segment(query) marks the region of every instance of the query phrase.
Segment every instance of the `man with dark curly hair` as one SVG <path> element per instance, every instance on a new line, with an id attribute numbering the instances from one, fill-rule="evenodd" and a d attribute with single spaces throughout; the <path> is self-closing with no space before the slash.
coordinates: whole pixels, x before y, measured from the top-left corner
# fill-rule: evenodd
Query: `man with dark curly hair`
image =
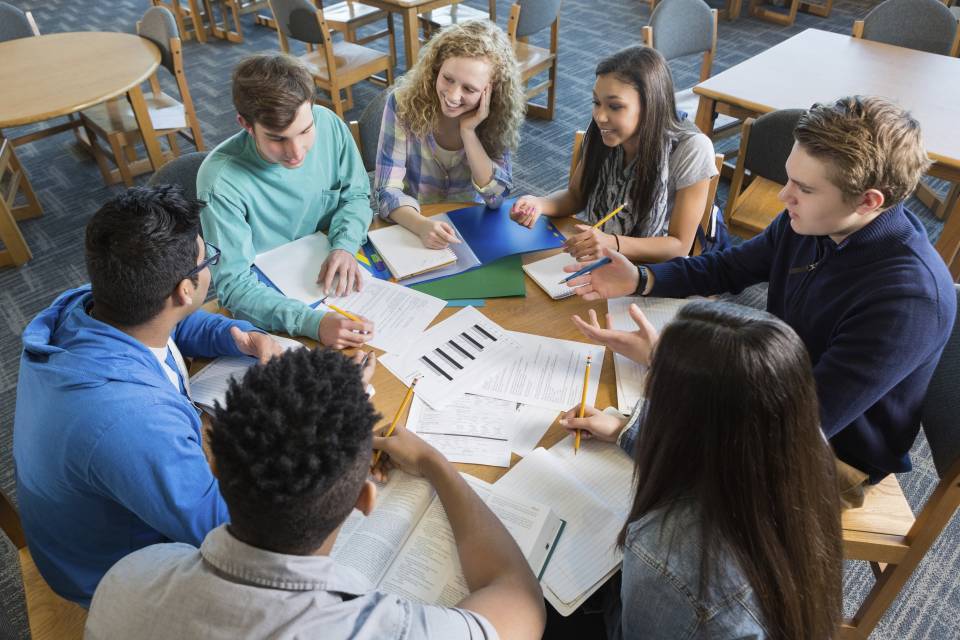
<path id="1" fill-rule="evenodd" d="M 32 555 L 43 577 L 59 595 L 87 606 L 102 575 L 120 558 L 137 549 L 157 542 L 176 541 L 198 544 L 210 530 L 229 519 L 226 506 L 203 453 L 199 413 L 189 398 L 189 383 L 183 356 L 251 355 L 265 360 L 281 351 L 276 342 L 250 324 L 197 310 L 205 299 L 210 281 L 209 264 L 217 261 L 219 250 L 201 240 L 199 218 L 202 202 L 185 198 L 177 188 L 161 186 L 132 189 L 106 203 L 86 224 L 86 265 L 91 284 L 65 292 L 25 328 L 14 425 L 14 452 L 21 517 Z"/>
<path id="2" fill-rule="evenodd" d="M 506 529 L 438 451 L 402 427 L 390 438 L 372 437 L 372 427 L 379 418 L 369 402 L 358 366 L 335 350 L 292 351 L 248 371 L 241 383 L 232 382 L 223 407 L 217 407 L 210 434 L 215 466 L 232 520 L 209 534 L 199 549 L 185 544 L 160 544 L 138 551 L 118 562 L 106 575 L 94 597 L 86 628 L 88 639 L 134 637 L 142 639 L 205 637 L 215 631 L 219 637 L 274 637 L 443 639 L 540 638 L 545 620 L 541 590 L 526 561 Z M 470 594 L 453 608 L 420 604 L 407 598 L 373 590 L 365 577 L 329 557 L 341 526 L 354 507 L 369 515 L 375 502 L 375 486 L 368 478 L 372 447 L 384 451 L 395 466 L 423 476 L 433 484 L 449 519 Z"/>

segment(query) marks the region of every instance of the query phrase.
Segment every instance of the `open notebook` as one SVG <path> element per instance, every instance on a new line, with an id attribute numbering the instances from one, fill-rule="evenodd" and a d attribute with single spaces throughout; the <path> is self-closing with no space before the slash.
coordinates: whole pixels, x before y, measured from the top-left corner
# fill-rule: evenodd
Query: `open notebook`
<path id="1" fill-rule="evenodd" d="M 368 232 L 369 239 L 395 278 L 400 280 L 434 270 L 453 263 L 457 260 L 457 256 L 450 248 L 440 249 L 431 249 L 424 246 L 418 236 L 400 225 L 396 224 Z"/>
<path id="2" fill-rule="evenodd" d="M 561 299 L 574 295 L 575 289 L 570 287 L 566 284 L 560 284 L 560 281 L 572 275 L 563 271 L 563 267 L 573 264 L 578 264 L 576 259 L 566 253 L 562 252 L 553 256 L 524 265 L 523 269 L 531 279 L 553 299 Z"/>
<path id="3" fill-rule="evenodd" d="M 561 615 L 568 616 L 612 576 L 620 566 L 622 555 L 616 548 L 616 539 L 626 520 L 633 493 L 633 461 L 616 445 L 591 439 L 584 440 L 578 454 L 573 452 L 573 436 L 568 436 L 550 449 L 537 448 L 516 465 L 494 485 L 494 490 L 503 490 L 549 506 L 566 522 L 564 533 L 541 580 L 545 597 Z"/>
<path id="4" fill-rule="evenodd" d="M 355 509 L 342 527 L 330 556 L 339 563 L 351 567 L 367 578 L 372 587 L 429 604 L 453 606 L 469 594 L 462 571 L 452 531 L 442 505 L 433 488 L 425 479 L 394 471 L 385 486 L 379 488 L 377 505 L 367 518 Z M 541 577 L 551 558 L 565 524 L 548 507 L 535 503 L 522 494 L 506 492 L 469 475 L 462 474 L 465 479 L 503 523 L 520 547 L 536 576 Z"/>

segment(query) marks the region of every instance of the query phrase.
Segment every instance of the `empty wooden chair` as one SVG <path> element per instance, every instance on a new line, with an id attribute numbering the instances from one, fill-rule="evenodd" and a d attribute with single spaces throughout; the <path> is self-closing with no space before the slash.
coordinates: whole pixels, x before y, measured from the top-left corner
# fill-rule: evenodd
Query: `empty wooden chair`
<path id="1" fill-rule="evenodd" d="M 940 534 L 950 522 L 960 504 L 960 399 L 956 391 L 956 381 L 960 373 L 960 323 L 955 323 L 954 328 L 928 387 L 921 410 L 921 424 L 930 448 L 935 468 L 940 481 L 915 519 L 895 475 L 889 476 L 866 493 L 864 505 L 860 508 L 844 511 L 842 518 L 845 558 L 868 561 L 876 578 L 876 582 L 852 618 L 846 620 L 841 628 L 839 638 L 866 640 Z M 955 290 L 960 300 L 960 286 Z"/>
<path id="2" fill-rule="evenodd" d="M 393 84 L 393 72 L 389 55 L 363 46 L 345 41 L 333 42 L 322 11 L 306 0 L 269 0 L 277 28 L 281 51 L 290 53 L 289 39 L 306 43 L 307 53 L 298 57 L 311 72 L 318 87 L 330 95 L 333 110 L 343 119 L 346 110 L 352 107 L 351 87 L 380 73 L 385 73 L 387 86 Z M 344 101 L 340 91 L 346 91 L 347 95 Z"/>
<path id="3" fill-rule="evenodd" d="M 960 51 L 960 31 L 957 20 L 946 6 L 936 0 L 887 0 L 874 8 L 862 19 L 854 22 L 852 36 L 942 55 L 957 56 Z"/>
<path id="4" fill-rule="evenodd" d="M 0 42 L 39 35 L 39 31 L 31 13 L 22 11 L 16 7 L 5 2 L 0 1 Z"/>
<path id="5" fill-rule="evenodd" d="M 212 36 L 236 43 L 243 43 L 243 29 L 240 16 L 250 13 L 266 9 L 268 5 L 267 0 L 204 0 L 204 4 L 209 23 L 210 32 Z M 217 14 L 217 9 L 219 9 L 219 18 Z"/>
<path id="6" fill-rule="evenodd" d="M 787 182 L 785 164 L 794 144 L 793 131 L 804 110 L 790 109 L 771 112 L 756 119 L 749 118 L 743 122 L 738 158 L 732 178 L 724 216 L 730 231 L 745 239 L 762 232 L 784 208 L 778 197 L 779 192 Z"/>
<path id="7" fill-rule="evenodd" d="M 520 68 L 523 81 L 527 83 L 538 75 L 544 72 L 548 73 L 547 80 L 526 90 L 527 112 L 530 116 L 552 120 L 554 115 L 556 90 L 560 0 L 519 0 L 512 6 L 507 28 L 507 34 L 514 47 L 514 51 Z M 529 44 L 529 37 L 550 26 L 550 43 L 548 49 Z M 528 101 L 544 91 L 547 93 L 546 106 L 541 106 Z"/>
<path id="8" fill-rule="evenodd" d="M 769 8 L 765 0 L 750 0 L 749 7 L 749 15 L 770 22 L 784 26 L 791 26 L 794 22 L 798 11 L 803 11 L 821 17 L 828 17 L 832 9 L 833 0 L 825 0 L 819 2 L 796 0 L 788 0 L 785 12 Z"/>
<path id="9" fill-rule="evenodd" d="M 693 246 L 689 255 L 695 256 L 700 255 L 703 251 L 703 238 L 709 238 L 716 231 L 715 227 L 717 223 L 717 214 L 719 211 L 715 204 L 715 200 L 721 171 L 724 161 L 724 154 L 717 153 L 715 156 L 715 165 L 717 169 L 717 173 L 710 179 L 705 209 L 700 222 L 700 229 L 695 236 Z"/>
<path id="10" fill-rule="evenodd" d="M 155 43 L 161 51 L 161 63 L 175 78 L 180 97 L 179 101 L 163 92 L 156 74 L 150 77 L 151 94 L 145 97 L 150 110 L 163 110 L 172 120 L 166 121 L 152 115 L 156 136 L 167 138 L 170 158 L 179 155 L 178 135 L 193 144 L 199 152 L 204 149 L 201 131 L 184 72 L 180 39 L 174 17 L 170 11 L 162 7 L 151 7 L 138 25 L 139 34 Z M 95 159 L 105 182 L 111 184 L 121 181 L 128 187 L 133 186 L 133 177 L 153 170 L 149 159 L 137 159 L 136 144 L 142 141 L 141 133 L 129 101 L 122 96 L 80 112 L 81 120 L 89 140 L 89 148 Z M 107 141 L 109 150 L 102 149 L 100 139 Z M 110 167 L 110 160 L 117 168 Z"/>
<path id="11" fill-rule="evenodd" d="M 183 0 L 185 4 L 181 4 L 181 0 L 151 0 L 152 6 L 166 7 L 174 16 L 181 38 L 185 41 L 195 38 L 202 43 L 207 42 L 207 33 L 203 20 L 206 14 L 201 9 L 200 0 Z"/>
<path id="12" fill-rule="evenodd" d="M 0 250 L 0 266 L 19 266 L 32 259 L 32 254 L 16 222 L 41 216 L 41 208 L 21 165 L 14 153 L 12 142 L 0 136 L 0 242 L 6 247 Z M 26 202 L 20 205 L 16 204 L 18 194 L 22 194 Z"/>

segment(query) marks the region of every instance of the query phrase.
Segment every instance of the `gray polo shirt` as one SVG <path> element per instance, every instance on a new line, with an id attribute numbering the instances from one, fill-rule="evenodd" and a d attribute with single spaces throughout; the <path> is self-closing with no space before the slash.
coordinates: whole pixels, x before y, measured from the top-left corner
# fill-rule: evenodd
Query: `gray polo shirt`
<path id="1" fill-rule="evenodd" d="M 133 638 L 144 640 L 175 638 L 276 638 L 451 639 L 496 639 L 496 631 L 486 619 L 471 611 L 422 604 L 390 594 L 374 591 L 363 576 L 325 556 L 299 556 L 278 554 L 247 545 L 233 537 L 224 524 L 208 534 L 199 549 L 182 543 L 159 544 L 140 549 L 117 562 L 102 579 L 93 597 L 85 631 L 86 639 Z"/>

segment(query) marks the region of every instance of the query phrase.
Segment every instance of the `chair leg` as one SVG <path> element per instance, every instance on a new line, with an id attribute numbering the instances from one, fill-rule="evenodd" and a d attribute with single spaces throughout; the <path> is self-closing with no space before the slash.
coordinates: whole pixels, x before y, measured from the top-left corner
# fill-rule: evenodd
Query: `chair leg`
<path id="1" fill-rule="evenodd" d="M 125 156 L 125 150 L 121 145 L 118 135 L 110 135 L 108 139 L 120 177 L 126 187 L 133 187 L 133 180 L 127 160 Z M 115 181 L 111 175 L 111 182 Z M 132 148 L 131 144 L 128 148 Z"/>
<path id="2" fill-rule="evenodd" d="M 101 174 L 103 180 L 106 185 L 110 185 L 116 182 L 112 170 L 107 161 L 106 155 L 100 146 L 95 132 L 88 126 L 84 123 L 84 130 L 86 134 L 89 149 Z"/>
<path id="3" fill-rule="evenodd" d="M 0 197 L 0 238 L 7 249 L 0 250 L 0 266 L 19 266 L 32 259 L 32 254 L 14 218 L 11 210 L 4 200 Z"/>
<path id="4" fill-rule="evenodd" d="M 391 69 L 395 67 L 397 63 L 395 28 L 392 11 L 387 13 L 387 23 L 388 27 L 390 52 L 390 65 Z"/>

